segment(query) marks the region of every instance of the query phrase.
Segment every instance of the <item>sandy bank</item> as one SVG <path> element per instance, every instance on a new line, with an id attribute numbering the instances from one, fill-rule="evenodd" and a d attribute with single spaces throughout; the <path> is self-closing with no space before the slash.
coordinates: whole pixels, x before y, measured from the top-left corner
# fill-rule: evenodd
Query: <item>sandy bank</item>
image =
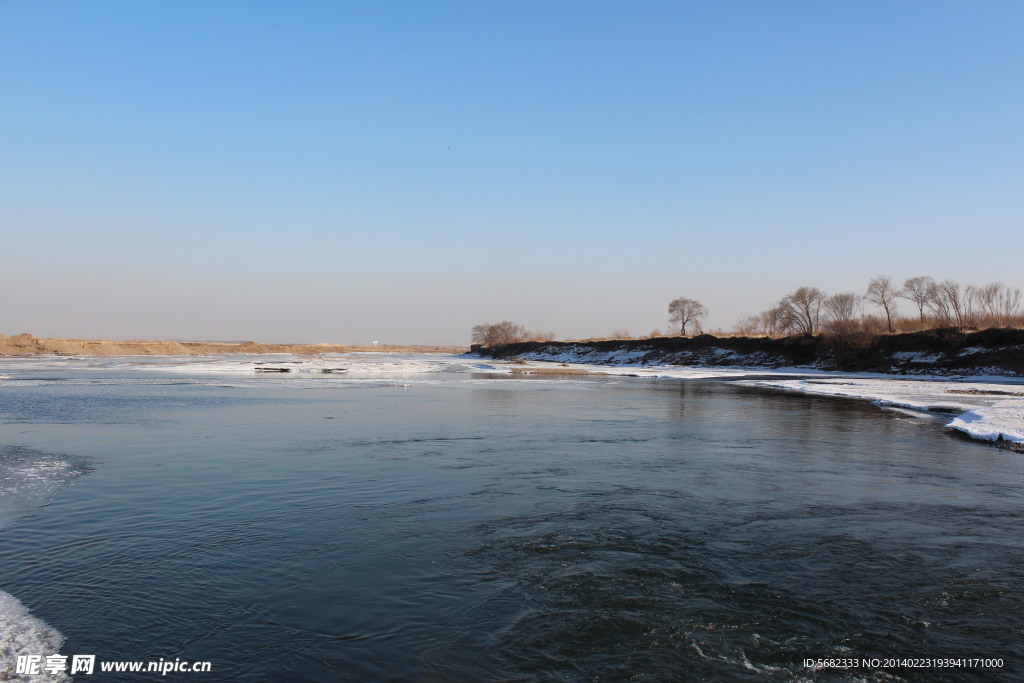
<path id="1" fill-rule="evenodd" d="M 239 343 L 150 340 L 98 340 L 37 338 L 30 334 L 25 333 L 12 336 L 0 335 L 0 355 L 10 356 L 40 354 L 107 356 L 124 355 L 157 355 L 190 356 L 242 353 L 254 354 L 285 353 L 300 355 L 359 352 L 432 353 L 464 353 L 467 349 L 462 347 L 404 346 L 359 346 L 318 344 L 304 345 L 282 344 L 265 344 L 249 341 Z"/>

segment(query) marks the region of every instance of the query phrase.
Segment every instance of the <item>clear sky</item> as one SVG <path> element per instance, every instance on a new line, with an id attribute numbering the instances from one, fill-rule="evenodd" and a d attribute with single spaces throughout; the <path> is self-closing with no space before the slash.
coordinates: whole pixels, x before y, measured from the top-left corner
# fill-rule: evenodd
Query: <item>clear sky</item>
<path id="1" fill-rule="evenodd" d="M 844 2 L 516 0 L 350 2 L 222 0 L 110 1 L 0 0 L 0 226 L 5 294 L 0 301 L 0 333 L 44 336 L 213 339 L 294 342 L 465 344 L 473 324 L 508 319 L 564 338 L 667 329 L 667 302 L 681 295 L 702 300 L 711 311 L 706 327 L 730 329 L 740 315 L 758 313 L 800 285 L 862 293 L 871 277 L 886 273 L 899 282 L 916 275 L 1024 287 L 1024 8 L 1020 1 L 862 0 Z"/>

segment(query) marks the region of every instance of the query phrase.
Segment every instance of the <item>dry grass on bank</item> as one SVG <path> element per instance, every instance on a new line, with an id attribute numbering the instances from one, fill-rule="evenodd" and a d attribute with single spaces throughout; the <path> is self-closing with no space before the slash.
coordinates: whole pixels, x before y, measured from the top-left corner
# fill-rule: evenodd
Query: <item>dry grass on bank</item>
<path id="1" fill-rule="evenodd" d="M 888 332 L 884 319 L 872 318 L 853 320 L 842 326 L 823 325 L 821 331 L 813 336 L 831 338 L 835 340 L 863 343 L 885 336 L 951 328 L 937 324 L 935 320 L 927 319 L 923 321 L 916 318 L 901 318 L 894 321 L 894 332 Z M 569 338 L 562 340 L 567 343 L 583 343 L 632 340 L 637 341 L 667 338 L 693 338 L 704 335 L 720 338 L 743 338 L 780 339 L 794 335 L 790 331 L 771 334 L 755 331 L 727 330 L 715 329 L 686 335 L 657 332 L 649 335 L 630 335 L 619 330 L 607 337 Z M 988 329 L 1024 329 L 1024 319 L 1011 321 L 1005 325 L 1003 320 L 986 320 L 958 331 L 966 333 L 982 331 Z"/>
<path id="2" fill-rule="evenodd" d="M 263 344 L 251 341 L 243 342 L 201 342 L 162 340 L 97 340 L 37 338 L 28 333 L 11 336 L 0 335 L 0 355 L 13 356 L 38 354 L 111 356 L 118 355 L 157 355 L 192 356 L 241 353 L 246 354 L 286 353 L 298 355 L 318 355 L 328 353 L 374 352 L 387 353 L 464 353 L 469 350 L 465 347 L 446 347 L 403 345 L 369 345 L 365 346 L 318 344 Z"/>

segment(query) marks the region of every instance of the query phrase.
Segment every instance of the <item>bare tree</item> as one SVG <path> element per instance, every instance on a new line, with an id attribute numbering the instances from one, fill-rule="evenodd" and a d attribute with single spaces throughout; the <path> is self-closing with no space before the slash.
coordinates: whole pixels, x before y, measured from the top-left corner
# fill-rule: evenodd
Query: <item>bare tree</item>
<path id="1" fill-rule="evenodd" d="M 1003 288 L 1002 283 L 991 283 L 985 286 L 972 288 L 972 297 L 976 306 L 981 313 L 992 318 L 997 318 L 997 307 L 1000 293 Z"/>
<path id="2" fill-rule="evenodd" d="M 794 318 L 789 309 L 780 303 L 780 304 L 761 313 L 760 316 L 765 334 L 769 336 L 778 336 L 784 333 L 788 333 L 794 329 Z"/>
<path id="3" fill-rule="evenodd" d="M 472 343 L 490 347 L 524 341 L 529 338 L 529 333 L 524 326 L 507 321 L 503 321 L 495 324 L 486 323 L 474 326 L 471 335 Z"/>
<path id="4" fill-rule="evenodd" d="M 700 326 L 700 320 L 706 317 L 708 313 L 708 309 L 702 304 L 694 299 L 684 298 L 678 298 L 669 303 L 668 310 L 670 315 L 669 319 L 670 323 L 674 323 L 679 325 L 681 330 L 681 334 L 685 336 L 687 325 L 692 323 L 699 332 Z"/>
<path id="5" fill-rule="evenodd" d="M 934 279 L 928 276 L 919 276 L 910 278 L 905 281 L 902 289 L 897 295 L 901 297 L 913 301 L 919 310 L 920 321 L 923 322 L 925 318 L 924 312 L 925 308 L 932 297 L 936 286 Z"/>
<path id="6" fill-rule="evenodd" d="M 852 293 L 838 293 L 829 297 L 824 301 L 823 306 L 825 320 L 823 328 L 836 338 L 847 340 L 852 340 L 863 329 L 859 314 L 862 310 L 862 298 Z"/>
<path id="7" fill-rule="evenodd" d="M 961 330 L 965 328 L 969 315 L 968 299 L 966 293 L 956 281 L 950 280 L 945 280 L 933 286 L 927 302 L 928 306 L 939 324 L 945 326 L 954 327 Z"/>
<path id="8" fill-rule="evenodd" d="M 773 337 L 789 331 L 792 326 L 792 317 L 780 304 L 753 316 L 745 316 L 740 318 L 735 325 L 735 331 L 743 335 L 761 334 Z"/>
<path id="9" fill-rule="evenodd" d="M 818 330 L 822 306 L 827 296 L 825 292 L 813 287 L 801 287 L 782 299 L 779 306 L 782 310 L 782 314 L 790 319 L 790 328 L 801 334 L 812 335 Z"/>
<path id="10" fill-rule="evenodd" d="M 855 319 L 857 315 L 857 309 L 859 305 L 859 297 L 852 293 L 838 293 L 829 297 L 823 302 L 823 306 L 828 324 L 835 327 L 848 327 Z"/>
<path id="11" fill-rule="evenodd" d="M 733 331 L 744 336 L 748 336 L 760 333 L 762 329 L 762 320 L 761 315 L 749 316 L 744 315 L 739 318 L 734 326 Z"/>
<path id="12" fill-rule="evenodd" d="M 1012 324 L 1013 320 L 1021 315 L 1021 290 L 1018 288 L 1011 289 L 1003 286 L 998 296 L 995 309 L 1001 325 L 1008 325 Z"/>
<path id="13" fill-rule="evenodd" d="M 894 333 L 894 318 L 896 311 L 895 300 L 900 294 L 889 277 L 880 275 L 870 281 L 865 297 L 868 301 L 881 307 L 885 311 L 889 333 Z"/>
<path id="14" fill-rule="evenodd" d="M 972 303 L 987 319 L 987 324 L 998 326 L 1007 326 L 1020 312 L 1021 292 L 1016 288 L 1011 289 L 999 282 L 995 282 L 984 286 L 972 288 Z"/>
<path id="15" fill-rule="evenodd" d="M 982 301 L 982 288 L 972 284 L 969 284 L 964 287 L 962 296 L 963 302 L 963 326 L 969 328 L 978 328 L 979 320 L 984 314 L 984 307 Z"/>

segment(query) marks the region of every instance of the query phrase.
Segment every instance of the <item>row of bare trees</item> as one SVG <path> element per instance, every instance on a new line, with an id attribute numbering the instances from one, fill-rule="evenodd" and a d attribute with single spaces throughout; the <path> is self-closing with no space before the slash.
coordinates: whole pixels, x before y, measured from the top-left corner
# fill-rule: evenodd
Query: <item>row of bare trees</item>
<path id="1" fill-rule="evenodd" d="M 829 294 L 815 287 L 803 286 L 786 295 L 773 307 L 756 315 L 742 318 L 734 328 L 738 334 L 774 336 L 830 334 L 844 339 L 933 328 L 979 329 L 983 328 L 1024 326 L 1021 290 L 996 282 L 982 286 L 964 285 L 952 280 L 937 281 L 927 276 L 911 277 L 898 287 L 889 276 L 873 278 L 862 295 L 851 292 Z M 472 343 L 493 346 L 528 341 L 548 341 L 556 339 L 552 332 L 534 331 L 509 321 L 476 325 L 472 330 Z M 668 305 L 669 321 L 684 335 L 701 332 L 701 321 L 708 316 L 708 308 L 695 299 L 679 297 Z M 900 317 L 898 309 L 899 300 L 912 302 L 917 316 Z M 632 338 L 627 330 L 616 330 L 611 337 L 621 339 Z M 868 303 L 878 308 L 881 314 L 864 312 Z M 659 330 L 649 336 L 660 336 Z"/>
<path id="2" fill-rule="evenodd" d="M 952 327 L 960 330 L 1024 325 L 1021 303 L 1021 291 L 996 282 L 984 286 L 964 285 L 952 280 L 937 281 L 927 276 L 910 277 L 898 288 L 888 276 L 880 276 L 871 280 L 864 295 L 847 292 L 829 295 L 816 287 L 802 287 L 782 298 L 777 305 L 757 315 L 743 318 L 737 323 L 736 331 L 742 334 L 761 334 L 771 336 L 798 334 L 812 335 L 825 332 L 839 336 L 867 333 L 909 331 L 931 327 Z M 898 314 L 898 299 L 912 301 L 917 311 L 917 318 L 901 318 Z M 867 314 L 864 310 L 865 302 L 881 308 L 882 316 Z"/>

